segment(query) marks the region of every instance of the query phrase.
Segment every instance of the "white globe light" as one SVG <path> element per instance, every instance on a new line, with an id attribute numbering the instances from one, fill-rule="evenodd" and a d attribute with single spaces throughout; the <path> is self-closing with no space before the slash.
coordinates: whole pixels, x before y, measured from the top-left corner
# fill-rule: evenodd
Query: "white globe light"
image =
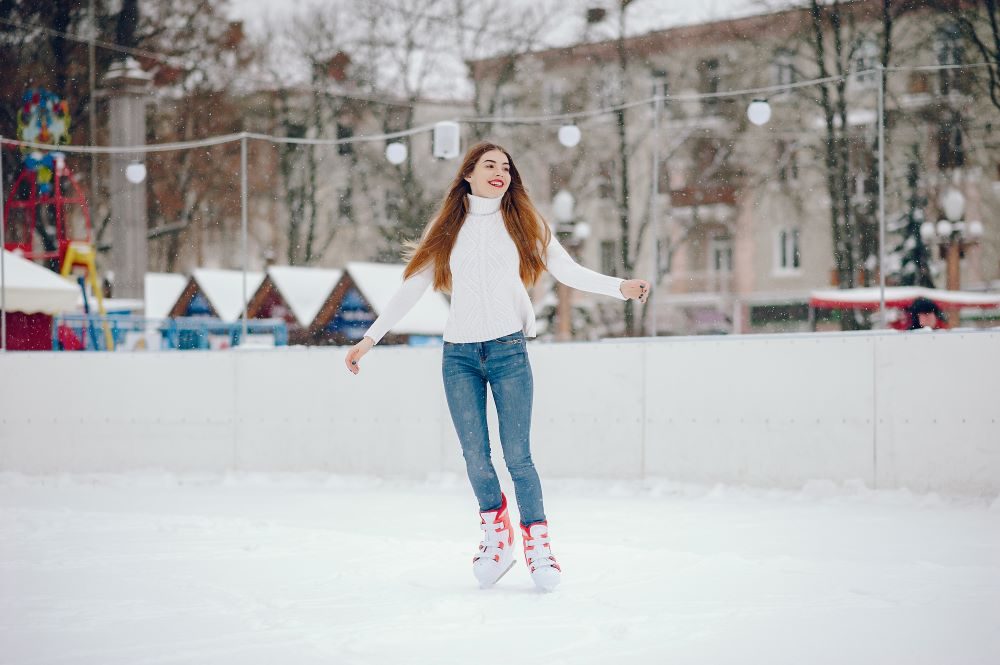
<path id="1" fill-rule="evenodd" d="M 937 231 L 938 235 L 942 238 L 947 238 L 951 235 L 953 227 L 951 223 L 947 220 L 940 220 L 937 225 Z"/>
<path id="2" fill-rule="evenodd" d="M 934 223 L 930 221 L 926 221 L 920 225 L 920 234 L 921 238 L 925 241 L 929 241 L 933 239 L 935 232 L 935 227 Z"/>
<path id="3" fill-rule="evenodd" d="M 757 126 L 761 126 L 767 123 L 771 116 L 771 108 L 768 102 L 762 99 L 755 99 L 748 105 L 747 114 L 750 121 Z"/>
<path id="4" fill-rule="evenodd" d="M 142 183 L 146 179 L 147 171 L 145 164 L 138 161 L 129 163 L 125 170 L 126 179 L 131 183 L 138 184 Z"/>
<path id="5" fill-rule="evenodd" d="M 559 128 L 558 133 L 559 142 L 564 146 L 569 147 L 574 147 L 581 141 L 581 132 L 578 126 L 574 125 L 564 125 Z"/>
<path id="6" fill-rule="evenodd" d="M 982 222 L 977 220 L 968 222 L 968 233 L 971 238 L 980 238 L 984 233 L 984 228 Z"/>
<path id="7" fill-rule="evenodd" d="M 391 164 L 396 165 L 402 164 L 406 160 L 408 153 L 407 147 L 404 143 L 398 142 L 394 142 L 387 145 L 385 153 L 387 159 Z"/>
<path id="8" fill-rule="evenodd" d="M 953 222 L 960 220 L 964 212 L 965 201 L 965 197 L 957 188 L 951 187 L 945 193 L 940 200 L 941 205 L 947 219 Z"/>
<path id="9" fill-rule="evenodd" d="M 590 225 L 586 222 L 580 221 L 575 224 L 573 230 L 573 237 L 577 240 L 582 241 L 590 237 L 591 231 Z"/>
<path id="10" fill-rule="evenodd" d="M 574 198 L 571 193 L 566 190 L 561 190 L 553 197 L 553 211 L 557 219 L 561 222 L 568 222 L 573 219 L 575 202 Z"/>

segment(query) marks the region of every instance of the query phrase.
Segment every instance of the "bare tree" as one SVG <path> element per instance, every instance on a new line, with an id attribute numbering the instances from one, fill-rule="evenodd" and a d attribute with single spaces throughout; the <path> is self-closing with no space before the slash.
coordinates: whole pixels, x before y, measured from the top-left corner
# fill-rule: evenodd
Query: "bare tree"
<path id="1" fill-rule="evenodd" d="M 972 0 L 968 1 L 952 0 L 932 0 L 931 4 L 936 8 L 949 14 L 953 17 L 963 34 L 973 45 L 984 61 L 993 65 L 986 68 L 988 80 L 988 90 L 992 104 L 1000 111 L 1000 4 L 995 0 Z"/>
<path id="2" fill-rule="evenodd" d="M 153 73 L 159 99 L 148 130 L 151 142 L 187 140 L 240 131 L 244 126 L 244 113 L 239 100 L 242 92 L 236 89 L 239 74 L 260 58 L 259 50 L 244 37 L 242 24 L 221 19 L 226 5 L 205 0 L 179 0 L 168 5 L 152 5 L 135 27 L 137 37 L 146 48 L 170 56 L 166 61 L 140 58 L 145 68 Z M 150 175 L 146 182 L 152 196 L 147 197 L 149 210 L 150 265 L 168 271 L 179 270 L 183 264 L 200 264 L 205 258 L 204 240 L 217 236 L 219 242 L 236 241 L 234 220 L 239 218 L 240 203 L 239 188 L 240 171 L 239 144 L 233 143 L 201 149 L 151 153 L 147 158 Z"/>

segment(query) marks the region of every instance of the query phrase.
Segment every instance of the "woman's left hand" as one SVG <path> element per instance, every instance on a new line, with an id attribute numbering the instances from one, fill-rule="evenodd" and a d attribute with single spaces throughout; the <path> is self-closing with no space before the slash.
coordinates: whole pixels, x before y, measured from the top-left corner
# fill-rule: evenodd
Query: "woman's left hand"
<path id="1" fill-rule="evenodd" d="M 621 293 L 628 299 L 638 299 L 640 303 L 645 303 L 648 297 L 651 287 L 648 281 L 640 279 L 629 279 L 623 281 L 620 286 Z"/>

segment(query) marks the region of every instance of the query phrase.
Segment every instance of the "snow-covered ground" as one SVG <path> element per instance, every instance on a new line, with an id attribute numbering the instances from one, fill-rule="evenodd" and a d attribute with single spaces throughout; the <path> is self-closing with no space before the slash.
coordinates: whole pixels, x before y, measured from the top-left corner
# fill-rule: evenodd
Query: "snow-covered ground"
<path id="1" fill-rule="evenodd" d="M 173 476 L 148 474 L 32 477 L 0 473 L 0 664 L 30 664 L 262 663 L 582 663 L 995 664 L 1000 662 L 1000 500 L 953 499 L 816 484 L 791 492 L 670 485 L 549 481 L 544 485 L 554 551 L 564 567 L 564 583 L 553 595 L 535 592 L 522 561 L 491 591 L 476 588 L 470 563 L 479 535 L 475 505 L 464 478 L 444 476 L 421 483 L 306 475 Z"/>

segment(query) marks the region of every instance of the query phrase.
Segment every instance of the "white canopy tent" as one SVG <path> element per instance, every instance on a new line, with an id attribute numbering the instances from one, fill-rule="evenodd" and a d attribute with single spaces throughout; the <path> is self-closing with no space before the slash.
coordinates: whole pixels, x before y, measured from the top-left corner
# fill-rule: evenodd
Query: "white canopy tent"
<path id="1" fill-rule="evenodd" d="M 75 311 L 80 293 L 79 288 L 71 282 L 48 269 L 7 250 L 1 250 L 4 255 L 4 267 L 2 279 L 3 299 L 3 308 L 7 311 L 16 311 L 28 314 L 41 313 L 52 315 L 67 311 Z"/>

